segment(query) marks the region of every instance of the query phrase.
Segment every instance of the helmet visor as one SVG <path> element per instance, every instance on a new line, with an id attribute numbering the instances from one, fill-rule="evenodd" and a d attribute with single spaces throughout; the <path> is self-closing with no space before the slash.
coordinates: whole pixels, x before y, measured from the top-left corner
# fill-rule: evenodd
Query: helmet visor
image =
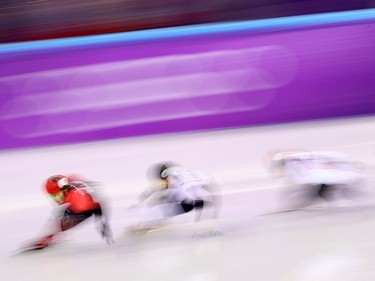
<path id="1" fill-rule="evenodd" d="M 64 193 L 65 192 L 61 191 L 50 195 L 53 200 L 58 204 L 62 204 L 64 201 Z"/>

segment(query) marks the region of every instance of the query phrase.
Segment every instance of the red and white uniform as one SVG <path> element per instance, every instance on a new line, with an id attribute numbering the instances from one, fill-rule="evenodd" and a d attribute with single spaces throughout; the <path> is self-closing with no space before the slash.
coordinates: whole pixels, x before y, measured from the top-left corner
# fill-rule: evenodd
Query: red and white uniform
<path id="1" fill-rule="evenodd" d="M 90 194 L 83 188 L 77 187 L 70 190 L 69 190 L 64 199 L 63 204 L 69 204 L 68 208 L 66 208 L 74 213 L 79 213 L 100 208 L 99 202 L 95 202 L 91 194 Z"/>
<path id="2" fill-rule="evenodd" d="M 84 181 L 78 181 L 76 177 L 69 177 L 62 175 L 56 175 L 48 178 L 43 185 L 43 187 L 53 201 L 60 205 L 66 204 L 67 207 L 63 213 L 56 220 L 52 221 L 54 230 L 47 235 L 43 237 L 36 243 L 32 245 L 32 249 L 43 249 L 52 243 L 56 234 L 63 232 L 72 228 L 91 217 L 95 217 L 95 222 L 98 224 L 100 233 L 107 243 L 112 243 L 112 233 L 108 225 L 107 218 L 104 216 L 101 204 L 93 198 L 89 191 L 89 187 Z"/>

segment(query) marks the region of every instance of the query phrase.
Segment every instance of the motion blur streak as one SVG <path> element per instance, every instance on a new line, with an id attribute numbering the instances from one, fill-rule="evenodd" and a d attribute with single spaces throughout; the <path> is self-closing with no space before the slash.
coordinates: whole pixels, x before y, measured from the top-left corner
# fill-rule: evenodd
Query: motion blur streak
<path id="1" fill-rule="evenodd" d="M 295 68 L 295 58 L 285 59 L 286 64 L 282 66 L 286 72 L 281 79 L 272 74 L 270 70 L 261 66 L 268 52 L 278 53 L 282 56 L 289 56 L 288 52 L 277 46 L 263 47 L 182 55 L 165 56 L 157 58 L 143 59 L 81 67 L 75 67 L 62 70 L 43 71 L 0 78 L 0 81 L 5 81 L 12 87 L 23 82 L 25 94 L 29 92 L 33 84 L 42 81 L 53 80 L 57 82 L 63 79 L 65 83 L 61 90 L 32 95 L 26 95 L 12 99 L 3 106 L 6 112 L 0 119 L 5 120 L 21 118 L 27 118 L 34 115 L 43 115 L 47 119 L 49 114 L 59 114 L 85 110 L 92 111 L 138 106 L 148 103 L 156 103 L 215 95 L 225 95 L 240 91 L 249 91 L 278 88 L 292 79 Z M 102 128 L 155 120 L 166 120 L 179 117 L 196 116 L 210 113 L 188 106 L 188 111 L 180 110 L 177 115 L 171 110 L 166 111 L 157 118 L 153 112 L 146 112 L 140 116 L 135 115 L 125 119 L 120 115 L 114 120 L 99 119 L 95 124 L 85 124 L 85 120 L 81 119 L 74 123 L 65 124 L 60 122 L 57 130 L 44 125 L 36 131 L 28 133 L 22 137 L 33 137 L 65 132 L 91 130 Z M 225 111 L 232 112 L 250 109 L 242 106 Z M 94 81 L 93 76 L 98 75 L 99 79 Z M 219 107 L 212 110 L 224 110 Z M 255 105 L 254 109 L 263 105 Z M 259 96 L 265 93 L 259 92 Z"/>

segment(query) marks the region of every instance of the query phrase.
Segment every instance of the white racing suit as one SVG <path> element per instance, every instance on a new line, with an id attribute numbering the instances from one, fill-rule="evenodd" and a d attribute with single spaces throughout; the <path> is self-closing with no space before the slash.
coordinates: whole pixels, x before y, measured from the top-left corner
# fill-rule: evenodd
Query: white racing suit
<path id="1" fill-rule="evenodd" d="M 338 199 L 337 196 L 347 191 L 363 178 L 363 172 L 361 168 L 352 161 L 350 159 L 347 155 L 333 151 L 318 151 L 314 152 L 306 152 L 289 155 L 284 159 L 284 175 L 289 183 L 306 188 L 300 188 L 300 191 L 305 192 L 305 198 L 310 202 L 316 199 L 321 198 L 327 201 L 332 201 Z"/>
<path id="2" fill-rule="evenodd" d="M 167 179 L 157 183 L 142 194 L 143 198 L 147 197 L 147 208 L 145 208 L 141 211 L 142 221 L 143 221 L 141 227 L 146 228 L 154 227 L 164 220 L 169 218 L 195 210 L 195 221 L 201 220 L 202 210 L 210 206 L 214 206 L 214 211 L 213 218 L 217 218 L 218 214 L 218 194 L 213 194 L 211 190 L 217 187 L 217 186 L 210 176 L 201 172 L 178 168 L 169 171 Z"/>

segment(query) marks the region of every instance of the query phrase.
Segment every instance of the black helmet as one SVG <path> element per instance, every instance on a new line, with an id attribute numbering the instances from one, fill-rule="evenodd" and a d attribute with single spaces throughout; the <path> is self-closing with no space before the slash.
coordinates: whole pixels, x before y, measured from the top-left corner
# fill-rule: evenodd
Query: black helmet
<path id="1" fill-rule="evenodd" d="M 150 166 L 147 172 L 147 176 L 148 180 L 153 181 L 162 179 L 166 179 L 168 176 L 168 172 L 167 170 L 172 167 L 175 167 L 180 166 L 178 163 L 170 161 L 162 161 L 164 162 L 159 162 L 154 164 Z"/>

